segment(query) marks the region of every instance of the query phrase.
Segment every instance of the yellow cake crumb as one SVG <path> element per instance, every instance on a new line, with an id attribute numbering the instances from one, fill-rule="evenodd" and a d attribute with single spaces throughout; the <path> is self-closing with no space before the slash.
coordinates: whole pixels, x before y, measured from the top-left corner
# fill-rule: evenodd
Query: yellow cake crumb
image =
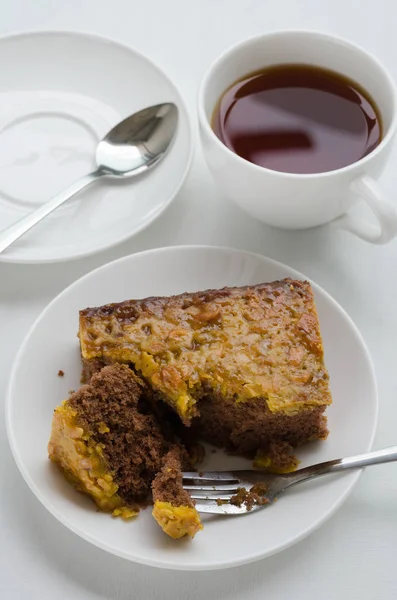
<path id="1" fill-rule="evenodd" d="M 296 470 L 300 462 L 294 455 L 290 455 L 286 461 L 284 460 L 282 465 L 276 463 L 273 457 L 261 450 L 258 450 L 253 463 L 254 467 L 255 468 L 264 470 L 270 473 L 279 474 L 289 473 Z"/>
<path id="2" fill-rule="evenodd" d="M 197 532 L 203 529 L 198 512 L 195 508 L 187 506 L 174 506 L 169 502 L 155 501 L 152 513 L 153 516 L 165 533 L 174 539 L 178 539 L 187 535 L 193 538 Z"/>
<path id="3" fill-rule="evenodd" d="M 122 508 L 117 508 L 113 510 L 112 515 L 114 517 L 120 517 L 124 520 L 128 520 L 135 517 L 139 514 L 139 511 L 134 510 L 124 507 Z"/>

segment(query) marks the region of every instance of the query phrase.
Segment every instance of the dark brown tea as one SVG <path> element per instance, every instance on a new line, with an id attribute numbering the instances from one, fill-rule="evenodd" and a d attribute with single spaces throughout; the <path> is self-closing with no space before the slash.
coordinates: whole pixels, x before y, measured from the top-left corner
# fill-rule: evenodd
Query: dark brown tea
<path id="1" fill-rule="evenodd" d="M 374 150 L 382 139 L 382 129 L 379 111 L 367 92 L 354 82 L 334 72 L 325 69 L 303 65 L 280 65 L 250 74 L 235 83 L 222 95 L 214 112 L 212 122 L 213 130 L 222 142 L 235 153 L 253 163 L 276 171 L 305 174 L 326 172 L 341 168 L 356 162 Z"/>

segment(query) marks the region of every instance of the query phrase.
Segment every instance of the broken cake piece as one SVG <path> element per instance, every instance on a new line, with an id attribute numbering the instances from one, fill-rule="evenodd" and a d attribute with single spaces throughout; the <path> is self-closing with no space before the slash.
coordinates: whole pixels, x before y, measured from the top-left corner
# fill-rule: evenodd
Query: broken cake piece
<path id="1" fill-rule="evenodd" d="M 137 515 L 141 506 L 150 503 L 152 481 L 167 462 L 169 456 L 175 470 L 191 466 L 187 451 L 167 427 L 167 423 L 160 423 L 150 408 L 150 389 L 125 365 L 114 365 L 106 367 L 92 377 L 90 383 L 74 393 L 54 411 L 51 435 L 48 447 L 49 456 L 63 471 L 68 480 L 80 491 L 90 496 L 101 510 L 126 518 Z M 180 512 L 179 491 L 175 498 L 174 528 L 191 535 L 192 529 L 186 529 L 184 514 Z M 166 499 L 173 510 L 172 490 Z M 195 511 L 192 501 L 188 496 L 189 511 Z"/>
<path id="2" fill-rule="evenodd" d="M 186 535 L 193 537 L 197 532 L 203 528 L 200 519 L 199 515 L 189 494 L 183 487 L 182 483 L 183 479 L 181 462 L 179 453 L 173 449 L 166 455 L 162 469 L 156 476 L 152 483 L 152 490 L 154 505 L 152 514 L 163 530 L 172 538 L 178 539 Z"/>

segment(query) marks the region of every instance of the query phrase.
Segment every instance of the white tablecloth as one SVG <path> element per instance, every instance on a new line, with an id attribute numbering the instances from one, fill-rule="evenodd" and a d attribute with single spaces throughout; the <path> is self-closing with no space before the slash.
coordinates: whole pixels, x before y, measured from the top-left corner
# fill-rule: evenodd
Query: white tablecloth
<path id="1" fill-rule="evenodd" d="M 175 599 L 260 600 L 318 600 L 390 600 L 397 597 L 397 467 L 391 464 L 366 470 L 346 504 L 321 529 L 291 549 L 261 562 L 232 570 L 204 573 L 180 573 L 143 567 L 112 557 L 80 540 L 49 515 L 27 488 L 14 464 L 6 441 L 3 414 L 0 423 L 0 598 L 6 600 L 41 600 L 109 598 Z M 344 233 L 325 228 L 302 232 L 275 231 L 249 218 L 221 198 L 215 189 L 198 147 L 189 177 L 171 208 L 146 231 L 116 249 L 85 260 L 51 266 L 0 265 L 0 399 L 4 393 L 13 358 L 29 326 L 48 302 L 70 283 L 93 268 L 123 255 L 157 246 L 192 243 L 234 246 L 264 254 L 296 267 L 320 284 L 342 304 L 361 330 L 374 360 L 380 392 L 380 417 L 375 447 L 396 445 L 397 401 L 396 335 L 397 331 L 397 239 L 386 247 L 372 247 Z M 163 67 L 182 91 L 194 118 L 198 83 L 207 66 L 224 48 L 250 35 L 282 28 L 318 29 L 342 35 L 366 47 L 384 62 L 397 81 L 397 6 L 393 0 L 125 0 L 17 0 L 3 1 L 0 22 L 0 33 L 34 29 L 75 29 L 107 35 L 135 47 Z M 384 193 L 395 201 L 397 192 L 396 149 L 381 182 Z M 12 68 L 12 55 L 8 64 L 0 68 Z"/>

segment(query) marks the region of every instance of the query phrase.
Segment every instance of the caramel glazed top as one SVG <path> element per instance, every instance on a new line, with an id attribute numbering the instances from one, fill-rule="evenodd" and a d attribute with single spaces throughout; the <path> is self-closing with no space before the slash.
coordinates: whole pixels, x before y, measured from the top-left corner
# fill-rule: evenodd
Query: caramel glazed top
<path id="1" fill-rule="evenodd" d="M 155 297 L 84 309 L 80 313 L 80 339 L 82 356 L 85 361 L 98 358 L 108 362 L 132 363 L 149 383 L 179 414 L 187 423 L 197 413 L 196 404 L 203 394 L 210 392 L 241 402 L 256 398 L 265 398 L 270 411 L 293 414 L 306 408 L 330 404 L 329 378 L 324 362 L 323 348 L 312 290 L 309 282 L 286 279 L 281 281 L 239 288 L 227 288 L 168 297 Z"/>

